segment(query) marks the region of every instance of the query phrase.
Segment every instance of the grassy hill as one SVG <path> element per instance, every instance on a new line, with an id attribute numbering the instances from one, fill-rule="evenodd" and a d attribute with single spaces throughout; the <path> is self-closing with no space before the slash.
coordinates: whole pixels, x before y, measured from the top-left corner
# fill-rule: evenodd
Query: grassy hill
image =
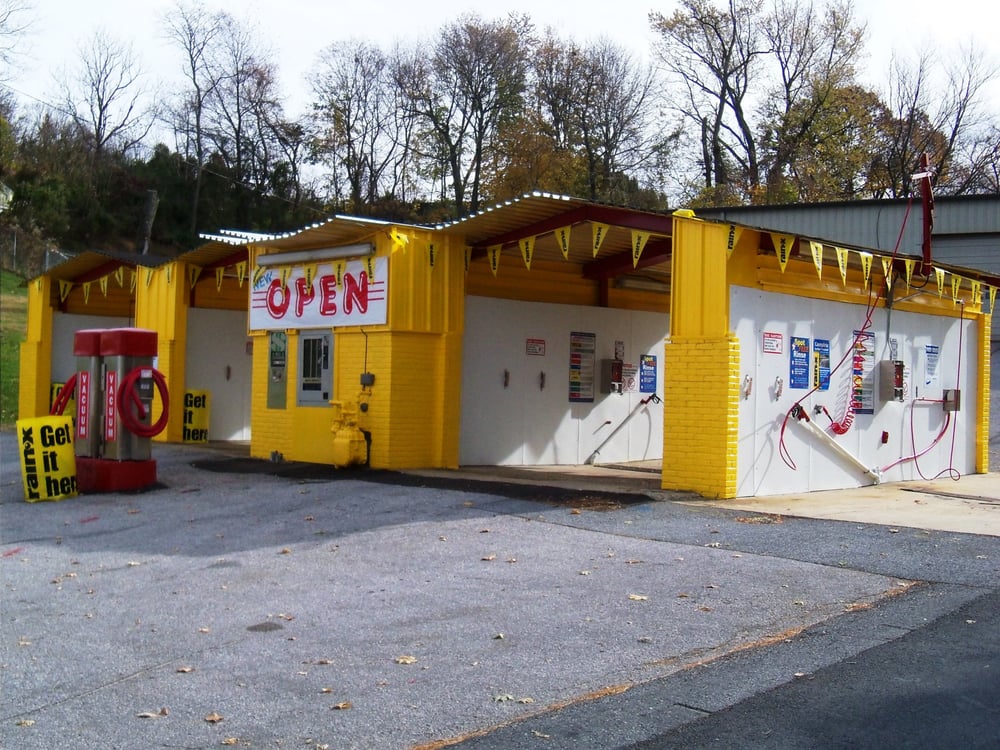
<path id="1" fill-rule="evenodd" d="M 20 343 L 25 339 L 27 306 L 27 291 L 22 285 L 22 278 L 10 272 L 0 270 L 0 428 L 10 428 L 17 419 L 18 405 L 19 361 Z"/>

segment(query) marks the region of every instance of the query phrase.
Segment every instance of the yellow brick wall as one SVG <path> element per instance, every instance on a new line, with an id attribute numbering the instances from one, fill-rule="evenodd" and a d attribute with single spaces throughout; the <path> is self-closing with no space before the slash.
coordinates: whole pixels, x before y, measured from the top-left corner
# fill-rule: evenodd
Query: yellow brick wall
<path id="1" fill-rule="evenodd" d="M 980 473 L 986 473 L 990 472 L 989 459 L 990 401 L 991 365 L 991 334 L 992 310 L 990 315 L 980 315 L 978 356 L 981 362 L 978 379 L 978 397 L 974 405 L 978 414 L 976 436 L 976 471 Z"/>
<path id="2" fill-rule="evenodd" d="M 723 339 L 702 339 L 668 340 L 665 345 L 664 362 L 664 453 L 661 486 L 665 489 L 692 491 L 710 498 L 730 498 L 736 495 L 739 388 L 739 341 L 733 335 Z"/>

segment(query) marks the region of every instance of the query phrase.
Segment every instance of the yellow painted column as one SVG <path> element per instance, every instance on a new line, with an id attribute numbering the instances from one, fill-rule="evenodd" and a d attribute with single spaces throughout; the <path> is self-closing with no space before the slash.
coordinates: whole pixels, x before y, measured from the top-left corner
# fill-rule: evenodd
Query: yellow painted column
<path id="1" fill-rule="evenodd" d="M 23 419 L 43 416 L 49 413 L 50 386 L 52 363 L 51 343 L 53 322 L 52 281 L 51 276 L 45 275 L 28 282 L 26 339 L 20 344 L 19 374 L 18 418 Z"/>
<path id="2" fill-rule="evenodd" d="M 991 376 L 991 334 L 992 308 L 989 315 L 979 314 L 979 351 L 980 367 L 978 367 L 976 412 L 978 416 L 976 427 L 976 442 L 975 453 L 977 473 L 989 473 L 990 388 Z"/>
<path id="3" fill-rule="evenodd" d="M 664 489 L 691 491 L 712 498 L 733 498 L 736 492 L 739 389 L 739 341 L 729 330 L 729 289 L 726 270 L 728 229 L 725 225 L 704 223 L 685 213 L 674 214 L 672 266 L 670 334 L 665 344 L 664 369 L 664 450 L 661 483 Z"/>
<path id="4" fill-rule="evenodd" d="M 140 267 L 136 269 L 137 274 L 135 314 L 136 327 L 156 331 L 158 352 L 156 367 L 165 376 L 169 400 L 169 415 L 166 429 L 153 439 L 180 443 L 183 439 L 183 396 L 186 385 L 186 351 L 188 299 L 189 287 L 186 264 L 179 262 L 171 262 L 154 269 Z M 154 419 L 158 413 L 159 406 L 154 405 Z"/>

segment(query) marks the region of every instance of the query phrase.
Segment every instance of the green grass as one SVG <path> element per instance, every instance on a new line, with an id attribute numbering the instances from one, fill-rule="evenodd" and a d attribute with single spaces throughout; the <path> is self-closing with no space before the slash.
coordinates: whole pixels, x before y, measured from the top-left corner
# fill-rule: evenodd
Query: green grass
<path id="1" fill-rule="evenodd" d="M 25 339 L 27 310 L 27 290 L 22 285 L 22 278 L 10 272 L 0 270 L 0 428 L 12 427 L 18 416 L 19 361 L 20 345 Z"/>

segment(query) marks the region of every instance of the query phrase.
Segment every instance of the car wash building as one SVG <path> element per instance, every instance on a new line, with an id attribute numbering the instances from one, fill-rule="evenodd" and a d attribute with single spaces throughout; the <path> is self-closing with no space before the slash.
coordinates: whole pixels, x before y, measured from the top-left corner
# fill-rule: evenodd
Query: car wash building
<path id="1" fill-rule="evenodd" d="M 158 363 L 173 391 L 208 394 L 210 439 L 248 439 L 253 457 L 393 469 L 448 468 L 476 464 L 543 465 L 661 461 L 663 487 L 720 497 L 793 492 L 987 471 L 989 330 L 998 279 L 967 268 L 923 262 L 923 258 L 679 214 L 663 215 L 537 192 L 438 228 L 419 227 L 340 216 L 287 235 L 219 236 L 186 255 L 137 275 L 134 323 L 159 331 Z M 189 417 L 184 399 L 172 399 L 165 440 L 183 441 Z M 52 354 L 29 329 L 29 357 L 22 364 L 22 412 L 25 372 Z M 55 305 L 52 282 L 44 282 L 31 305 Z M 228 418 L 235 424 L 218 434 L 215 425 Z"/>

